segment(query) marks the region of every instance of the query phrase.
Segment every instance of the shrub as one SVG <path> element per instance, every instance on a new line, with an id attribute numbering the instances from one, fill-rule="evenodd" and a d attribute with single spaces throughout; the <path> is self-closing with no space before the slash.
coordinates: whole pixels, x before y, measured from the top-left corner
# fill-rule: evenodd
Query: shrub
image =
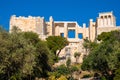
<path id="1" fill-rule="evenodd" d="M 82 77 L 82 78 L 86 78 L 93 77 L 89 74 L 87 74 Z"/>
<path id="2" fill-rule="evenodd" d="M 71 72 L 78 71 L 79 71 L 78 67 L 74 66 L 71 67 Z"/>
<path id="3" fill-rule="evenodd" d="M 55 77 L 56 76 L 51 76 L 50 75 L 49 80 L 56 80 Z"/>
<path id="4" fill-rule="evenodd" d="M 103 76 L 102 75 L 101 80 L 105 80 L 107 79 Z"/>
<path id="5" fill-rule="evenodd" d="M 115 71 L 115 75 L 114 80 L 120 80 L 120 68 Z"/>
<path id="6" fill-rule="evenodd" d="M 67 67 L 69 68 L 71 64 L 71 60 L 69 56 L 66 62 Z"/>
<path id="7" fill-rule="evenodd" d="M 70 73 L 68 68 L 64 65 L 60 65 L 57 69 L 57 72 L 61 74 L 62 75 L 66 75 Z"/>
<path id="8" fill-rule="evenodd" d="M 61 77 L 56 80 L 67 80 L 67 78 L 65 76 L 61 75 Z"/>

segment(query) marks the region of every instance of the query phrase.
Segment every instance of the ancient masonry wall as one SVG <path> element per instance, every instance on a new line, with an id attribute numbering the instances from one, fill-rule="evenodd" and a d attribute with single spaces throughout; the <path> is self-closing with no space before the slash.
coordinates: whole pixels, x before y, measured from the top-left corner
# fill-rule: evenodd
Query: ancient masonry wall
<path id="1" fill-rule="evenodd" d="M 82 45 L 84 41 L 83 39 L 87 39 L 86 38 L 92 41 L 95 41 L 96 37 L 103 32 L 108 32 L 113 30 L 117 30 L 120 29 L 120 27 L 116 27 L 116 20 L 114 14 L 113 16 L 113 12 L 106 12 L 102 13 L 99 13 L 99 15 L 96 21 L 97 22 L 93 22 L 93 21 L 91 18 L 89 24 L 88 28 L 84 22 L 83 26 L 79 26 L 77 22 L 75 21 L 54 21 L 51 15 L 48 22 L 45 21 L 44 17 L 34 17 L 30 16 L 26 17 L 20 17 L 22 16 L 16 17 L 15 15 L 11 16 L 10 21 L 10 33 L 13 26 L 19 27 L 22 31 L 32 31 L 38 34 L 40 38 L 44 40 L 49 36 L 61 36 L 65 37 L 69 41 L 69 45 L 67 46 L 61 51 L 60 56 L 61 57 L 71 57 L 72 62 L 75 62 L 74 53 L 76 52 L 80 52 L 81 54 L 80 58 L 79 59 L 80 64 L 82 61 L 83 56 L 86 55 L 85 49 L 84 49 L 83 45 Z M 70 30 L 74 31 L 71 35 L 73 34 L 76 37 L 69 37 L 70 34 L 69 33 Z M 81 38 L 80 36 L 79 34 L 81 34 Z M 65 61 L 60 61 L 63 62 Z"/>

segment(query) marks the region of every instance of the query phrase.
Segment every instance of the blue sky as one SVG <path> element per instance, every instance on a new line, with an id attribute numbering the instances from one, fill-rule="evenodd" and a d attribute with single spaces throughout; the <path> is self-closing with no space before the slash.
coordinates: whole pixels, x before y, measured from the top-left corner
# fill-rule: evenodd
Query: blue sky
<path id="1" fill-rule="evenodd" d="M 15 14 L 17 16 L 30 16 L 28 15 L 35 16 L 44 16 L 46 21 L 48 21 L 49 17 L 49 16 L 53 16 L 54 20 L 57 21 L 77 21 L 82 27 L 82 23 L 86 23 L 88 26 L 89 20 L 90 18 L 94 19 L 94 22 L 98 16 L 98 13 L 101 12 L 108 12 L 113 11 L 114 15 L 116 16 L 117 24 L 118 25 L 120 25 L 120 0 L 0 0 L 0 25 L 1 25 L 6 29 L 8 30 L 9 28 L 9 22 L 10 16 Z"/>

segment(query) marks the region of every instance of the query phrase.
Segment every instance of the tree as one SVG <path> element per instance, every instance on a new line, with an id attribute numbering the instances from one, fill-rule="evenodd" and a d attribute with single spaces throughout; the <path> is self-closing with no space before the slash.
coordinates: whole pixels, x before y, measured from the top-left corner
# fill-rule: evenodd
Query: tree
<path id="1" fill-rule="evenodd" d="M 28 78 L 31 80 L 31 76 L 33 72 L 31 71 L 33 71 L 33 67 L 34 67 L 36 63 L 35 60 L 36 49 L 34 45 L 31 44 L 33 43 L 29 41 L 25 38 L 24 38 L 23 34 L 26 32 L 12 32 L 11 34 L 10 32 L 9 39 L 9 45 L 7 45 L 9 50 L 10 57 L 9 58 L 10 65 L 8 66 L 6 70 L 9 72 L 10 78 L 13 77 L 17 79 L 21 78 L 21 79 L 25 77 L 29 76 Z M 19 76 L 19 78 L 16 77 Z"/>
<path id="2" fill-rule="evenodd" d="M 87 54 L 91 52 L 89 51 L 91 51 L 98 45 L 95 41 L 93 42 L 89 41 L 91 40 L 85 39 L 84 40 L 83 47 L 84 47 L 86 51 L 86 55 L 84 56 L 89 55 Z"/>
<path id="3" fill-rule="evenodd" d="M 57 78 L 61 76 L 62 75 L 68 75 L 70 72 L 68 68 L 64 65 L 61 65 L 57 67 L 56 70 L 57 74 L 56 75 Z"/>
<path id="4" fill-rule="evenodd" d="M 50 52 L 48 48 L 47 47 L 46 43 L 40 40 L 37 34 L 32 32 L 20 32 L 16 27 L 14 31 L 14 28 L 11 33 L 9 33 L 4 30 L 3 31 L 0 27 L 0 80 L 14 80 L 12 79 L 19 80 L 30 80 L 35 78 L 36 77 L 43 77 L 47 75 L 47 71 L 51 70 L 50 69 L 49 62 L 49 56 L 48 56 Z"/>
<path id="5" fill-rule="evenodd" d="M 47 44 L 50 50 L 58 57 L 62 49 L 67 45 L 68 45 L 68 43 L 67 39 L 60 36 L 50 36 L 45 40 L 47 40 Z M 56 51 L 59 50 L 58 52 Z"/>
<path id="6" fill-rule="evenodd" d="M 114 80 L 119 80 L 120 78 L 120 68 L 115 71 L 115 75 Z"/>
<path id="7" fill-rule="evenodd" d="M 44 78 L 48 76 L 47 72 L 50 71 L 51 71 L 50 63 L 49 59 L 50 61 L 49 54 L 50 56 L 50 52 L 48 48 L 47 47 L 47 46 L 44 41 L 40 41 L 36 46 L 36 66 L 34 68 L 34 74 L 35 76 L 40 78 L 40 77 Z"/>
<path id="8" fill-rule="evenodd" d="M 7 47 L 9 43 L 8 42 L 9 35 L 8 32 L 6 32 L 1 26 L 0 29 L 0 79 L 2 80 L 6 79 L 7 80 L 8 75 L 7 75 L 6 71 L 6 67 L 10 65 L 10 63 L 8 59 L 9 58 L 8 54 L 9 56 L 9 49 Z M 3 75 L 4 74 L 6 75 Z"/>
<path id="9" fill-rule="evenodd" d="M 11 30 L 11 33 L 17 33 L 21 32 L 21 28 L 20 30 L 17 26 L 13 26 Z"/>
<path id="10" fill-rule="evenodd" d="M 101 41 L 105 41 L 113 38 L 110 37 L 112 36 L 111 32 L 104 32 L 102 33 L 100 34 L 102 35 L 98 35 L 97 40 L 99 41 L 103 40 Z"/>
<path id="11" fill-rule="evenodd" d="M 89 49 L 91 40 L 90 42 L 88 39 L 84 39 L 83 47 L 85 48 L 86 54 L 87 56 Z"/>
<path id="12" fill-rule="evenodd" d="M 70 57 L 68 57 L 66 62 L 66 66 L 69 68 L 71 64 L 71 60 Z"/>
<path id="13" fill-rule="evenodd" d="M 101 73 L 102 75 L 106 77 L 106 79 L 110 79 L 109 80 L 113 79 L 113 75 L 115 70 L 118 68 L 119 68 L 119 64 L 118 64 L 120 60 L 119 56 L 120 54 L 120 31 L 113 31 L 106 33 L 105 32 L 102 34 L 98 36 L 98 39 L 102 41 L 99 43 L 98 44 L 95 48 L 94 46 L 94 49 L 91 50 L 89 55 L 84 59 L 82 66 L 81 66 L 83 70 L 93 70 L 93 71 Z"/>
<path id="14" fill-rule="evenodd" d="M 33 45 L 36 46 L 38 42 L 39 43 L 41 40 L 40 41 L 39 37 L 37 33 L 29 32 L 23 32 L 22 35 L 28 42 L 28 43 Z"/>
<path id="15" fill-rule="evenodd" d="M 74 56 L 76 59 L 76 63 L 78 63 L 78 60 L 81 54 L 80 52 L 76 52 L 75 51 Z"/>

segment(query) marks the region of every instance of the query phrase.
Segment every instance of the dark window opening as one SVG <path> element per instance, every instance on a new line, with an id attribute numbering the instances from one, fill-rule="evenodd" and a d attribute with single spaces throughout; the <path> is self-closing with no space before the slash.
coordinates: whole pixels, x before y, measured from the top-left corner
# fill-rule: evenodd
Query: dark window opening
<path id="1" fill-rule="evenodd" d="M 75 38 L 75 30 L 73 29 L 74 30 L 71 29 L 69 30 L 68 31 L 68 38 Z"/>
<path id="2" fill-rule="evenodd" d="M 60 36 L 64 37 L 64 33 L 60 33 Z"/>
<path id="3" fill-rule="evenodd" d="M 79 39 L 83 39 L 83 34 L 82 33 L 78 33 L 78 37 Z"/>

